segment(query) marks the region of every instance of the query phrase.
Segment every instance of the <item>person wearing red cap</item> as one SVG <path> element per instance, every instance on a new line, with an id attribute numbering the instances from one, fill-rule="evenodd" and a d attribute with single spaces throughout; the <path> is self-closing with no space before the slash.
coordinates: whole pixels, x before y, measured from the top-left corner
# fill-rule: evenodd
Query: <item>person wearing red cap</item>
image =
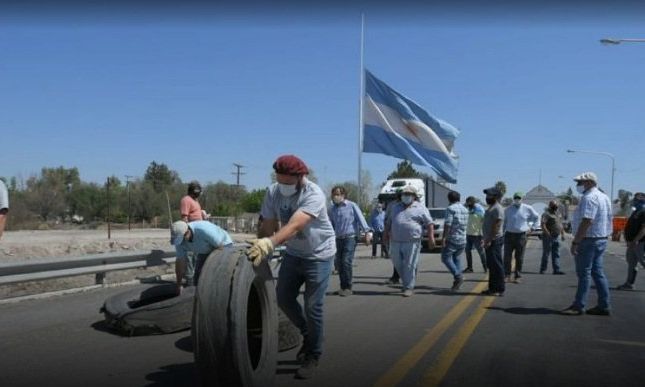
<path id="1" fill-rule="evenodd" d="M 262 205 L 261 214 L 263 221 L 258 234 L 260 239 L 253 241 L 246 254 L 256 267 L 266 260 L 272 253 L 275 245 L 286 244 L 286 250 L 279 270 L 277 288 L 278 303 L 283 312 L 299 329 L 304 338 L 303 345 L 297 355 L 297 360 L 302 363 L 296 374 L 296 378 L 307 379 L 312 377 L 322 353 L 323 331 L 323 303 L 331 272 L 333 259 L 336 253 L 335 234 L 327 212 L 326 198 L 319 186 L 307 179 L 308 169 L 302 160 L 292 155 L 286 155 L 278 158 L 273 165 L 277 182 L 271 185 L 268 189 Z M 297 300 L 302 284 L 305 284 L 304 297 L 304 308 Z"/>

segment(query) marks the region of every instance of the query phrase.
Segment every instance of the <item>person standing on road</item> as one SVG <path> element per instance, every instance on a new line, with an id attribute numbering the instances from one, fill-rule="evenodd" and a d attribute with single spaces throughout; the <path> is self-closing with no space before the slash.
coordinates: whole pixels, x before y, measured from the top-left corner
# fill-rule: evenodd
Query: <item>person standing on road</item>
<path id="1" fill-rule="evenodd" d="M 634 210 L 628 219 L 624 232 L 626 243 L 626 260 L 628 264 L 628 270 L 627 279 L 625 283 L 617 287 L 618 290 L 633 290 L 638 268 L 637 267 L 639 261 L 645 266 L 644 256 L 645 236 L 645 193 L 639 192 L 634 195 L 632 203 Z"/>
<path id="2" fill-rule="evenodd" d="M 335 232 L 336 238 L 336 260 L 339 273 L 340 287 L 337 294 L 344 297 L 352 295 L 353 262 L 357 241 L 361 230 L 365 232 L 367 246 L 371 241 L 371 231 L 358 205 L 346 198 L 346 191 L 344 187 L 340 186 L 334 186 L 331 192 L 333 205 L 328 209 L 328 215 Z"/>
<path id="3" fill-rule="evenodd" d="M 486 202 L 489 206 L 485 213 L 482 227 L 483 239 L 482 243 L 484 248 L 489 272 L 488 289 L 483 291 L 482 295 L 503 296 L 505 291 L 504 270 L 504 265 L 502 257 L 503 236 L 502 229 L 502 225 L 504 222 L 504 211 L 499 202 L 502 196 L 501 190 L 491 186 L 483 191 L 486 195 Z"/>
<path id="4" fill-rule="evenodd" d="M 455 191 L 450 191 L 447 196 L 450 205 L 446 208 L 443 235 L 443 245 L 441 255 L 442 261 L 453 276 L 453 284 L 450 291 L 457 292 L 463 283 L 463 275 L 461 271 L 461 256 L 464 251 L 466 243 L 466 229 L 468 221 L 468 211 L 460 202 L 460 194 Z"/>
<path id="5" fill-rule="evenodd" d="M 505 209 L 504 220 L 504 258 L 505 278 L 508 283 L 511 278 L 513 252 L 515 260 L 514 282 L 519 283 L 521 276 L 524 254 L 527 241 L 527 234 L 530 229 L 529 222 L 535 223 L 539 218 L 539 214 L 534 210 L 532 206 L 522 203 L 522 199 L 524 195 L 522 192 L 515 192 L 513 198 L 513 204 Z"/>
<path id="6" fill-rule="evenodd" d="M 391 217 L 387 222 L 385 227 L 390 241 L 389 250 L 390 256 L 395 267 L 400 276 L 402 284 L 402 296 L 407 297 L 412 296 L 415 283 L 416 270 L 420 251 L 423 226 L 427 226 L 428 247 L 433 248 L 435 244 L 433 221 L 427 208 L 418 201 L 418 195 L 415 187 L 408 185 L 401 190 L 401 202 L 395 204 L 392 210 Z"/>
<path id="7" fill-rule="evenodd" d="M 171 229 L 171 243 L 175 246 L 176 252 L 176 282 L 179 293 L 181 290 L 181 283 L 185 273 L 183 271 L 186 267 L 185 261 L 187 260 L 189 254 L 196 256 L 194 279 L 194 285 L 197 286 L 199 277 L 206 260 L 213 250 L 230 245 L 233 243 L 229 234 L 218 226 L 207 221 L 196 221 L 188 223 L 182 220 L 173 223 Z"/>
<path id="8" fill-rule="evenodd" d="M 206 212 L 202 210 L 201 206 L 198 199 L 202 191 L 201 185 L 197 181 L 193 181 L 188 184 L 187 193 L 180 201 L 180 215 L 182 221 L 187 222 L 199 221 L 208 219 Z M 177 260 L 175 265 L 185 265 L 185 267 L 179 269 L 185 274 L 187 284 L 192 285 L 195 271 L 196 260 L 192 253 L 188 251 L 186 259 L 181 261 Z"/>
<path id="9" fill-rule="evenodd" d="M 611 204 L 608 196 L 597 188 L 597 176 L 592 172 L 584 172 L 573 179 L 578 184 L 576 188 L 581 197 L 578 205 L 573 215 L 572 225 L 574 237 L 571 243 L 570 251 L 575 260 L 575 264 L 578 281 L 577 289 L 573 304 L 561 312 L 566 315 L 581 315 L 585 313 L 586 300 L 590 285 L 590 277 L 593 278 L 598 296 L 598 305 L 586 310 L 586 314 L 608 316 L 611 312 L 609 288 L 608 282 L 603 270 L 603 256 L 608 243 L 607 239 L 612 233 L 612 223 Z"/>
<path id="10" fill-rule="evenodd" d="M 302 160 L 292 155 L 279 156 L 273 165 L 277 182 L 269 187 L 263 201 L 261 211 L 263 222 L 258 235 L 261 239 L 256 240 L 247 251 L 248 257 L 256 266 L 272 254 L 275 245 L 286 243 L 286 248 L 278 275 L 277 294 L 279 307 L 300 331 L 304 338 L 302 346 L 298 353 L 297 358 L 302 364 L 296 373 L 296 378 L 307 379 L 313 376 L 323 349 L 323 304 L 336 251 L 335 234 L 327 212 L 325 195 L 319 186 L 307 179 L 308 169 Z M 303 284 L 305 285 L 304 294 L 304 311 L 297 299 Z"/>
<path id="11" fill-rule="evenodd" d="M 484 273 L 487 273 L 487 266 L 485 253 L 482 244 L 482 224 L 485 212 L 484 208 L 479 204 L 473 196 L 469 196 L 466 200 L 466 206 L 469 212 L 466 233 L 466 243 L 465 250 L 467 263 L 467 267 L 462 271 L 465 273 L 473 272 L 472 253 L 472 248 L 476 249 L 480 258 Z"/>
<path id="12" fill-rule="evenodd" d="M 4 181 L 0 180 L 0 239 L 1 239 L 6 225 L 7 217 L 9 210 L 9 197 L 7 188 Z"/>
<path id="13" fill-rule="evenodd" d="M 401 202 L 401 194 L 402 188 L 397 188 L 395 195 L 395 199 L 387 204 L 385 211 L 384 224 L 383 239 L 383 243 L 387 248 L 388 253 L 387 258 L 390 259 L 390 247 L 390 238 L 388 230 L 385 226 L 387 226 L 388 222 L 392 216 L 392 211 L 396 204 Z M 392 270 L 392 276 L 386 280 L 385 284 L 392 285 L 397 285 L 400 281 L 400 276 L 392 260 L 393 269 Z"/>
<path id="14" fill-rule="evenodd" d="M 373 231 L 372 248 L 372 252 L 371 257 L 376 259 L 377 248 L 380 243 L 381 246 L 381 258 L 387 258 L 388 256 L 387 247 L 383 240 L 383 236 L 385 217 L 385 212 L 383 209 L 383 203 L 378 202 L 375 206 L 371 214 L 370 221 L 370 225 Z"/>
<path id="15" fill-rule="evenodd" d="M 549 255 L 551 254 L 553 274 L 556 275 L 561 275 L 566 274 L 560 270 L 560 242 L 559 237 L 563 242 L 565 239 L 565 235 L 560 215 L 558 213 L 558 202 L 555 200 L 551 200 L 541 219 L 542 233 L 542 243 L 543 249 L 540 270 L 540 274 L 544 274 L 547 268 Z"/>

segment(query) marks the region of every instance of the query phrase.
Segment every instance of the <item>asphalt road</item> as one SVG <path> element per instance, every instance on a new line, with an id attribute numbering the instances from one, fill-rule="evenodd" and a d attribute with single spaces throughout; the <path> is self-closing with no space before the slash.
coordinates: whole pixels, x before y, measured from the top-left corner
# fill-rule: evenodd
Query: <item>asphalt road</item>
<path id="1" fill-rule="evenodd" d="M 353 296 L 344 298 L 332 294 L 338 287 L 338 277 L 333 277 L 325 303 L 326 342 L 324 354 L 314 379 L 304 381 L 294 379 L 296 349 L 279 354 L 276 386 L 540 386 L 642 386 L 645 382 L 645 291 L 612 291 L 613 313 L 611 317 L 587 316 L 563 317 L 556 312 L 572 303 L 576 282 L 571 256 L 563 249 L 563 277 L 538 273 L 541 246 L 539 240 L 531 239 L 528 246 L 522 284 L 508 284 L 505 297 L 483 297 L 477 293 L 485 287 L 485 276 L 475 255 L 475 273 L 468 275 L 460 293 L 448 292 L 452 279 L 436 254 L 423 254 L 419 271 L 416 295 L 410 298 L 401 297 L 397 288 L 383 284 L 392 271 L 388 260 L 366 258 L 368 248 L 360 247 L 356 261 Z M 189 331 L 168 335 L 125 338 L 104 330 L 99 308 L 107 297 L 125 289 L 112 288 L 49 298 L 0 305 L 0 386 L 197 386 Z M 623 243 L 611 242 L 604 261 L 611 288 L 623 283 L 626 273 Z M 596 295 L 592 288 L 588 305 L 595 305 Z M 637 278 L 637 286 L 645 290 L 645 278 Z"/>

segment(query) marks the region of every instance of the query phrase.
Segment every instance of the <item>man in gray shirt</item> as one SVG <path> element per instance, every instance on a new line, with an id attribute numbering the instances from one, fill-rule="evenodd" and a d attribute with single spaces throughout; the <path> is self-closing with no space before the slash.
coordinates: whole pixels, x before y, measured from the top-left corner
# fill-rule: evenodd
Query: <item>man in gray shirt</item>
<path id="1" fill-rule="evenodd" d="M 502 258 L 503 235 L 502 230 L 502 226 L 504 219 L 504 211 L 499 202 L 502 197 L 502 193 L 494 186 L 483 191 L 486 195 L 486 202 L 489 206 L 485 213 L 482 227 L 483 237 L 483 244 L 485 249 L 487 264 L 489 271 L 489 288 L 481 293 L 487 295 L 502 296 L 505 290 L 504 275 L 504 266 Z"/>
<path id="2" fill-rule="evenodd" d="M 261 239 L 256 240 L 246 253 L 255 266 L 272 254 L 274 246 L 286 243 L 286 251 L 279 270 L 277 289 L 278 304 L 287 317 L 299 328 L 304 339 L 302 347 L 298 353 L 297 358 L 302 364 L 296 373 L 296 378 L 307 379 L 312 377 L 322 353 L 323 333 L 323 303 L 331 272 L 332 264 L 336 251 L 335 234 L 328 216 L 325 196 L 320 187 L 307 179 L 308 169 L 302 160 L 292 155 L 286 155 L 278 158 L 273 165 L 277 182 L 269 187 L 262 205 L 261 214 L 263 220 L 258 235 Z M 302 284 L 305 284 L 304 297 L 304 308 L 297 300 Z"/>
<path id="3" fill-rule="evenodd" d="M 6 186 L 4 182 L 0 179 L 0 239 L 1 239 L 5 228 L 7 216 L 9 209 L 9 200 L 8 191 Z"/>

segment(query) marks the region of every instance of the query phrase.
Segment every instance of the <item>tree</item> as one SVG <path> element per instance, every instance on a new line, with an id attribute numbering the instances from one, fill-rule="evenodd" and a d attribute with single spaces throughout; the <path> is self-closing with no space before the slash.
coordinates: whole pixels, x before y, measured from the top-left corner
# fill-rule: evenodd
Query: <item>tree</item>
<path id="1" fill-rule="evenodd" d="M 268 189 L 257 189 L 245 195 L 241 202 L 242 208 L 245 212 L 256 213 L 260 212 L 262 203 Z"/>
<path id="2" fill-rule="evenodd" d="M 423 178 L 429 175 L 422 173 L 418 171 L 413 167 L 411 161 L 404 160 L 397 164 L 396 170 L 388 175 L 386 179 L 405 178 Z"/>
<path id="3" fill-rule="evenodd" d="M 507 186 L 506 186 L 505 182 L 501 181 L 497 181 L 494 186 L 496 188 L 501 192 L 501 195 L 503 198 L 507 190 Z"/>
<path id="4" fill-rule="evenodd" d="M 152 185 L 155 192 L 160 193 L 164 191 L 164 189 L 175 184 L 180 184 L 181 181 L 177 172 L 169 169 L 168 166 L 163 163 L 159 164 L 154 161 L 153 160 L 146 170 L 144 177 L 144 181 Z"/>

